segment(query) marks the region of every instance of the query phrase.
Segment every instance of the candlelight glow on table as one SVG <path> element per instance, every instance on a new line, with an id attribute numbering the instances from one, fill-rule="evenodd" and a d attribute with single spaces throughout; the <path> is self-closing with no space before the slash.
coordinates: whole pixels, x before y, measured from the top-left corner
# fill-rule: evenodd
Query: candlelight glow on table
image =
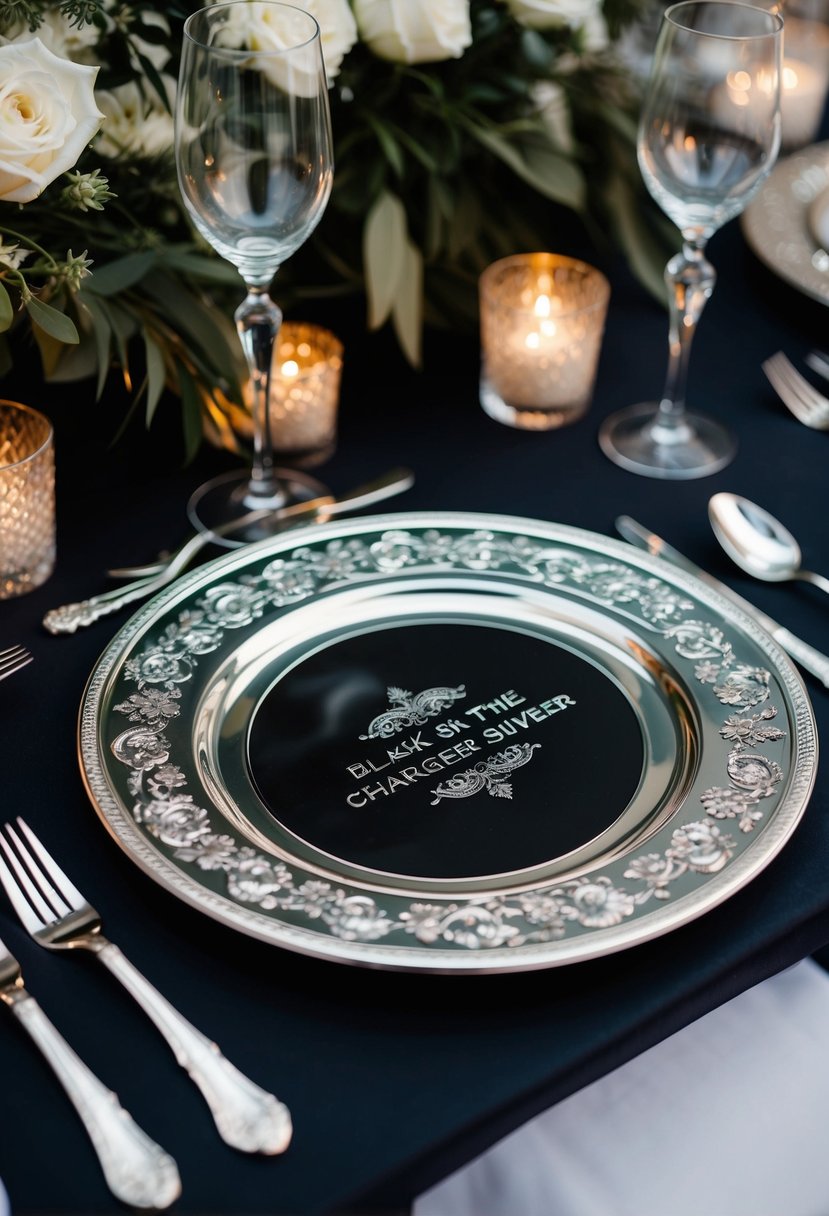
<path id="1" fill-rule="evenodd" d="M 12 401 L 2 400 L 0 404 L 0 600 L 26 593 L 41 585 L 53 571 L 55 559 L 55 515 L 53 429 L 47 418 L 37 411 Z"/>
<path id="2" fill-rule="evenodd" d="M 601 272 L 579 260 L 551 253 L 518 254 L 495 262 L 480 277 L 481 368 L 480 401 L 485 412 L 502 423 L 525 429 L 546 430 L 574 422 L 586 413 L 592 397 L 610 293 L 609 283 Z"/>

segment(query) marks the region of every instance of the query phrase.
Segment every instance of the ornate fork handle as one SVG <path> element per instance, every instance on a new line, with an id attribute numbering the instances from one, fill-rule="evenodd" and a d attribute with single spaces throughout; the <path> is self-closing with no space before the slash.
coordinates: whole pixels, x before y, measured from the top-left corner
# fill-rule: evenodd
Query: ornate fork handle
<path id="1" fill-rule="evenodd" d="M 174 580 L 196 554 L 211 542 L 211 535 L 207 533 L 197 533 L 190 538 L 176 553 L 163 570 L 158 573 L 139 579 L 123 587 L 99 594 L 83 601 L 67 604 L 48 611 L 43 618 L 43 625 L 51 634 L 74 633 L 80 627 L 85 627 L 139 599 L 145 598 Z"/>
<path id="2" fill-rule="evenodd" d="M 188 1073 L 207 1101 L 222 1139 L 231 1146 L 244 1151 L 277 1154 L 285 1150 L 291 1141 L 292 1125 L 288 1109 L 273 1095 L 262 1089 L 236 1069 L 221 1053 L 218 1046 L 189 1023 L 144 977 L 114 943 L 97 935 L 92 945 L 100 959 L 146 1012 L 173 1050 L 179 1063 Z"/>
<path id="3" fill-rule="evenodd" d="M 145 598 L 172 582 L 201 550 L 218 537 L 229 535 L 247 525 L 271 516 L 279 522 L 275 532 L 318 517 L 323 519 L 369 506 L 408 489 L 414 481 L 413 473 L 405 468 L 394 468 L 376 479 L 335 499 L 328 495 L 282 508 L 276 512 L 266 509 L 257 509 L 211 532 L 196 532 L 178 549 L 161 569 L 150 575 L 136 580 L 123 587 L 99 594 L 83 601 L 64 605 L 47 612 L 43 619 L 43 625 L 51 634 L 71 634 L 124 607 L 136 600 Z"/>
<path id="4" fill-rule="evenodd" d="M 168 1207 L 181 1193 L 180 1177 L 175 1161 L 138 1126 L 119 1102 L 115 1093 L 105 1087 L 76 1054 L 50 1021 L 35 1000 L 23 987 L 3 996 L 19 1021 L 44 1055 L 84 1123 L 111 1191 L 119 1199 L 132 1207 L 158 1210 Z"/>

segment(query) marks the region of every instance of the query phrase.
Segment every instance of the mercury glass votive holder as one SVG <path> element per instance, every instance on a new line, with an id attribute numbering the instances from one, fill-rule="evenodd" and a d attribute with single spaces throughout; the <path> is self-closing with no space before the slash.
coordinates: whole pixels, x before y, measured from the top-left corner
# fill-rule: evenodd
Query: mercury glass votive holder
<path id="1" fill-rule="evenodd" d="M 485 269 L 479 280 L 481 355 L 480 401 L 485 412 L 501 423 L 524 429 L 547 430 L 573 423 L 586 413 L 592 398 L 610 295 L 610 284 L 601 272 L 581 260 L 550 253 L 518 254 L 498 260 Z"/>
<path id="2" fill-rule="evenodd" d="M 54 441 L 52 425 L 43 414 L 27 406 L 9 400 L 0 400 L 0 599 L 10 598 L 30 591 L 41 585 L 53 572 L 56 550 Z"/>
<path id="3" fill-rule="evenodd" d="M 296 468 L 314 467 L 330 458 L 336 447 L 340 386 L 343 361 L 343 346 L 340 340 L 326 328 L 306 322 L 284 322 L 278 334 L 272 367 L 270 394 L 270 419 L 273 445 L 279 461 Z"/>

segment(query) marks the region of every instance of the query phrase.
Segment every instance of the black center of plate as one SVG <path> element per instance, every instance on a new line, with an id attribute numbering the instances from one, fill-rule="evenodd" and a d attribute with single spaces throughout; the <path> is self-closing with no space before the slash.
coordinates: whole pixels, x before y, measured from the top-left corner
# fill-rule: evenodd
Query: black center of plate
<path id="1" fill-rule="evenodd" d="M 292 668 L 266 693 L 253 719 L 247 748 L 251 777 L 264 804 L 279 823 L 312 846 L 350 864 L 397 875 L 449 880 L 515 872 L 553 860 L 590 841 L 620 817 L 640 784 L 644 753 L 641 729 L 630 701 L 608 673 L 553 641 L 489 625 L 458 623 L 420 623 L 389 627 L 340 640 Z"/>

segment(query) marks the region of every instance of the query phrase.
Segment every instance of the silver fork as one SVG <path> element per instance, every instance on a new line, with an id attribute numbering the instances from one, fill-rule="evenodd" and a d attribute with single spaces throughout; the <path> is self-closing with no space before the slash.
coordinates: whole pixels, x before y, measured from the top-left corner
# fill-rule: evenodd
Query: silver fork
<path id="1" fill-rule="evenodd" d="M 0 650 L 0 681 L 20 670 L 34 659 L 32 655 L 23 645 L 17 645 Z"/>
<path id="2" fill-rule="evenodd" d="M 762 365 L 764 372 L 780 398 L 794 416 L 806 426 L 819 430 L 829 430 L 829 399 L 821 393 L 801 375 L 783 352 L 778 352 L 764 361 Z"/>
<path id="3" fill-rule="evenodd" d="M 168 1207 L 181 1193 L 180 1177 L 174 1160 L 139 1127 L 119 1102 L 115 1093 L 105 1087 L 63 1038 L 25 987 L 18 962 L 0 940 L 0 999 L 9 1009 L 43 1054 L 81 1118 L 93 1145 L 109 1188 L 118 1199 L 133 1207 L 157 1210 Z"/>
<path id="4" fill-rule="evenodd" d="M 20 816 L 16 821 L 23 838 L 9 823 L 3 824 L 0 846 L 7 862 L 0 857 L 0 881 L 27 931 L 47 950 L 89 950 L 112 972 L 152 1020 L 207 1101 L 223 1141 L 242 1151 L 277 1155 L 287 1148 L 293 1131 L 288 1110 L 282 1103 L 238 1071 L 221 1053 L 216 1045 L 196 1029 L 153 987 L 102 932 L 99 914 L 81 895 Z"/>
<path id="5" fill-rule="evenodd" d="M 829 355 L 822 351 L 818 350 L 812 350 L 804 356 L 805 361 L 810 368 L 818 374 L 825 380 L 829 380 Z"/>

